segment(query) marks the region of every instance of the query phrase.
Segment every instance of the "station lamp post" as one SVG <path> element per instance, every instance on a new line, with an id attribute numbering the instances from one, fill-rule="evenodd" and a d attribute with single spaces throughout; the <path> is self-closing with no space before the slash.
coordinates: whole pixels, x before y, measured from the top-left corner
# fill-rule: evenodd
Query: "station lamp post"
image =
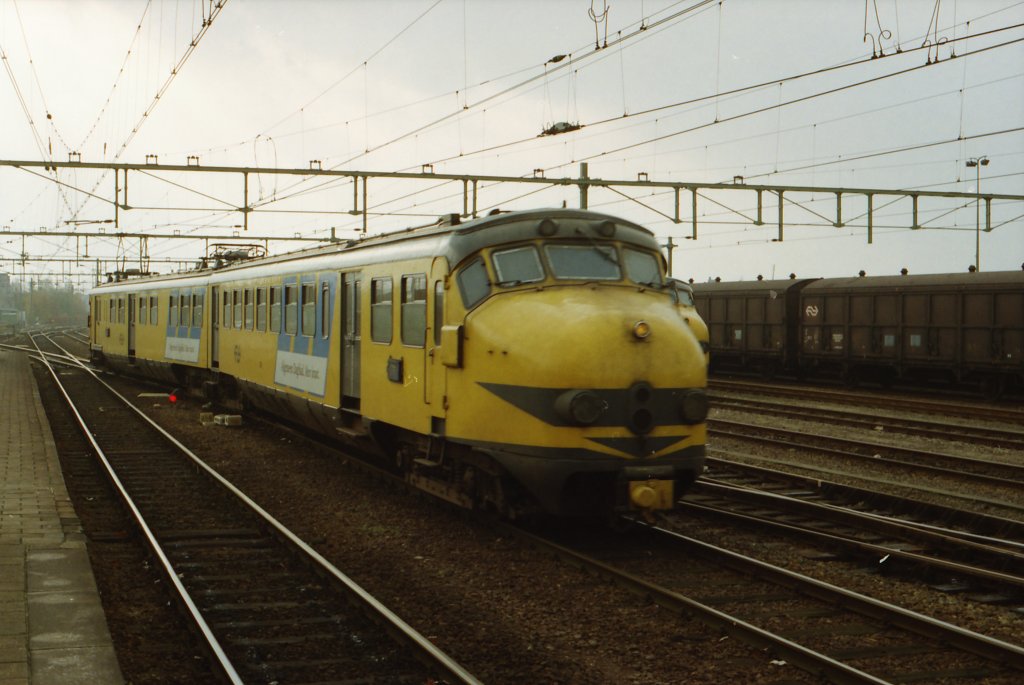
<path id="1" fill-rule="evenodd" d="M 982 166 L 987 166 L 990 160 L 985 155 L 977 158 L 971 158 L 966 161 L 966 168 L 976 168 L 976 190 L 977 194 L 976 207 L 976 248 L 975 271 L 980 273 L 980 203 L 981 199 L 980 186 L 980 171 Z"/>

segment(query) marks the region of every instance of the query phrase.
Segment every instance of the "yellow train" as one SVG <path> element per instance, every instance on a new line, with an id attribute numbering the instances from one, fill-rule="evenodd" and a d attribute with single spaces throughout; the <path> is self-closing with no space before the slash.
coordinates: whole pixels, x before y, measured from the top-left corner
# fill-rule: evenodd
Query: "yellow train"
<path id="1" fill-rule="evenodd" d="M 234 400 L 375 451 L 415 485 L 467 507 L 491 508 L 510 518 L 541 511 L 562 515 L 589 515 L 629 509 L 668 510 L 703 468 L 706 437 L 706 330 L 687 296 L 688 286 L 666 279 L 660 248 L 651 232 L 629 221 L 588 211 L 552 209 L 501 213 L 459 224 L 457 215 L 429 227 L 259 259 L 227 261 L 182 274 L 116 279 L 90 292 L 90 333 L 94 358 L 118 369 L 160 378 L 222 400 Z"/>

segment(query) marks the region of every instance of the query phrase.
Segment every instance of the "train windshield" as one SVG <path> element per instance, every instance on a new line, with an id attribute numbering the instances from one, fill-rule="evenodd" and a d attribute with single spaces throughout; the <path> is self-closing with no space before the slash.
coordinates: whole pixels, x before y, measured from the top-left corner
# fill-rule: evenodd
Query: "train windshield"
<path id="1" fill-rule="evenodd" d="M 664 285 L 658 259 L 652 253 L 626 248 L 624 252 L 624 261 L 628 277 L 633 281 L 641 285 L 656 286 Z"/>
<path id="2" fill-rule="evenodd" d="M 511 287 L 524 283 L 536 282 L 543 280 L 545 276 L 537 251 L 533 246 L 526 246 L 492 253 L 492 259 L 499 286 Z"/>
<path id="3" fill-rule="evenodd" d="M 615 247 L 596 245 L 563 245 L 554 244 L 545 246 L 545 253 L 556 279 L 608 280 L 620 280 L 621 272 Z"/>

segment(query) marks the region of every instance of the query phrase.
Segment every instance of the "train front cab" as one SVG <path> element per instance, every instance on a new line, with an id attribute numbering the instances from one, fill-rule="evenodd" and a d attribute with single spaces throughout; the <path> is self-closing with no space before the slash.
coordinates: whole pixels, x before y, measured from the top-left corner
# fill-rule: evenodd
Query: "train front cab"
<path id="1" fill-rule="evenodd" d="M 663 278 L 664 265 L 656 242 L 644 229 L 589 213 L 567 211 L 521 215 L 491 226 L 492 243 L 455 261 L 447 321 L 460 323 L 442 346 L 447 365 L 448 438 L 489 456 L 538 498 L 546 511 L 559 514 L 578 514 L 629 508 L 668 509 L 702 469 L 706 434 L 706 364 L 699 340 L 682 318 Z"/>

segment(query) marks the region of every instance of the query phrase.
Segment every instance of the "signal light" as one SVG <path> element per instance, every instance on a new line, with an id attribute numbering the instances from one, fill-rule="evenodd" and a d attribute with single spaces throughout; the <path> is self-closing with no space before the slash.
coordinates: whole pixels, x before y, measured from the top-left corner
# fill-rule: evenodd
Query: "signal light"
<path id="1" fill-rule="evenodd" d="M 178 395 L 179 389 L 175 388 L 177 389 L 172 390 L 168 395 L 168 399 L 169 403 L 174 404 L 178 401 Z"/>

